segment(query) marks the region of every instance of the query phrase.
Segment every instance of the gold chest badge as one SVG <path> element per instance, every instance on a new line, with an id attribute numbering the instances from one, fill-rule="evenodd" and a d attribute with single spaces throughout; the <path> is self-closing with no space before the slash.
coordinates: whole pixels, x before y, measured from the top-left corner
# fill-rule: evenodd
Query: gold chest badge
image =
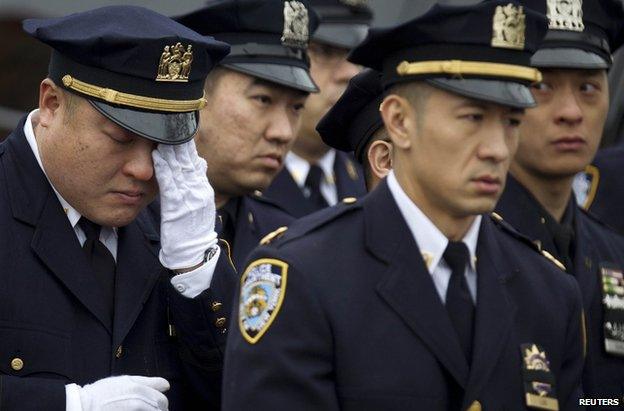
<path id="1" fill-rule="evenodd" d="M 303 3 L 296 1 L 284 1 L 284 27 L 281 41 L 284 46 L 289 47 L 301 48 L 305 49 L 307 46 L 309 35 L 308 29 L 309 23 L 308 11 Z"/>
<path id="2" fill-rule="evenodd" d="M 515 49 L 524 49 L 525 41 L 525 14 L 522 6 L 516 6 L 511 3 L 505 6 L 497 6 L 493 19 L 493 32 L 491 42 L 492 47 Z"/>
<path id="3" fill-rule="evenodd" d="M 579 31 L 580 32 L 584 30 L 582 6 L 582 0 L 547 0 L 547 16 L 549 19 L 549 28 L 559 30 Z"/>
<path id="4" fill-rule="evenodd" d="M 186 50 L 182 44 L 178 42 L 174 45 L 170 46 L 165 46 L 160 58 L 156 80 L 157 81 L 180 82 L 188 82 L 188 79 L 193 59 L 192 45 L 188 45 Z"/>

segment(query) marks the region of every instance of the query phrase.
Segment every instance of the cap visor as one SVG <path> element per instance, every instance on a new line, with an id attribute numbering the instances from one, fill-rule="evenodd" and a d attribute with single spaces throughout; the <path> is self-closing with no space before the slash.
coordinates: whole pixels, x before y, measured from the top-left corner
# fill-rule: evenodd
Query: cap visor
<path id="1" fill-rule="evenodd" d="M 366 37 L 368 30 L 368 26 L 364 24 L 321 24 L 312 36 L 312 40 L 333 46 L 342 48 L 351 49 L 360 44 Z"/>
<path id="2" fill-rule="evenodd" d="M 588 51 L 572 48 L 545 48 L 537 51 L 531 58 L 531 65 L 540 68 L 561 68 L 584 69 L 606 69 L 610 67 L 610 64 L 597 54 Z"/>
<path id="3" fill-rule="evenodd" d="M 94 108 L 109 119 L 125 129 L 145 138 L 159 143 L 173 145 L 181 144 L 191 140 L 197 131 L 198 125 L 198 111 L 179 113 L 159 113 L 135 110 L 111 105 L 98 101 L 88 100 Z"/>
<path id="4" fill-rule="evenodd" d="M 301 67 L 280 64 L 262 63 L 227 63 L 222 66 L 281 85 L 310 93 L 317 93 L 319 89 L 312 79 L 308 71 Z"/>
<path id="5" fill-rule="evenodd" d="M 525 108 L 534 107 L 536 104 L 531 92 L 528 87 L 519 83 L 497 80 L 475 79 L 452 79 L 437 78 L 424 80 L 429 84 L 435 87 L 470 98 L 516 108 Z"/>

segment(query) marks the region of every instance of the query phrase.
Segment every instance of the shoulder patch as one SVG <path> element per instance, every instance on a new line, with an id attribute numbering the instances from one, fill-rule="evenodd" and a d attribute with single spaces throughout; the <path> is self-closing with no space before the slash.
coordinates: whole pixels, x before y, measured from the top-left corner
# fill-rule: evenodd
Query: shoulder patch
<path id="1" fill-rule="evenodd" d="M 578 173 L 573 180 L 573 192 L 580 207 L 585 210 L 588 210 L 591 206 L 595 198 L 600 179 L 600 173 L 598 168 L 593 165 L 587 165 L 584 171 Z"/>
<path id="2" fill-rule="evenodd" d="M 533 241 L 528 237 L 521 233 L 510 224 L 505 221 L 502 216 L 496 213 L 492 212 L 490 215 L 495 224 L 506 232 L 522 242 L 528 245 L 560 269 L 564 271 L 566 270 L 565 266 L 551 254 L 545 250 L 543 250 L 541 246 L 541 242 L 538 240 Z"/>
<path id="3" fill-rule="evenodd" d="M 251 263 L 245 271 L 241 279 L 241 288 L 239 304 L 239 326 L 241 333 L 246 341 L 251 344 L 256 344 L 267 331 L 277 315 L 284 300 L 289 266 L 286 262 L 280 260 L 268 258 L 262 258 Z"/>
<path id="4" fill-rule="evenodd" d="M 272 232 L 268 234 L 261 239 L 259 244 L 261 245 L 265 245 L 269 244 L 275 239 L 280 237 L 285 232 L 288 230 L 288 226 L 283 226 L 278 228 Z"/>

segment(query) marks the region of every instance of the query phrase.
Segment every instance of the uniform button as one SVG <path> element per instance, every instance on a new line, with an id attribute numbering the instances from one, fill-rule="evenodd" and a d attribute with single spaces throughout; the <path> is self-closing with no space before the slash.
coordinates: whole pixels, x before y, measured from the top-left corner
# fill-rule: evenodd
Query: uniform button
<path id="1" fill-rule="evenodd" d="M 250 211 L 248 214 L 248 220 L 250 224 L 253 224 L 254 220 L 253 214 Z"/>
<path id="2" fill-rule="evenodd" d="M 177 284 L 176 287 L 177 291 L 179 291 L 181 293 L 185 291 L 186 289 L 186 287 L 182 284 Z"/>
<path id="3" fill-rule="evenodd" d="M 123 353 L 123 348 L 121 344 L 117 349 L 115 353 L 115 357 L 118 359 L 122 357 Z"/>
<path id="4" fill-rule="evenodd" d="M 227 321 L 225 317 L 219 317 L 215 322 L 216 327 L 221 328 L 225 326 L 226 322 Z"/>
<path id="5" fill-rule="evenodd" d="M 481 411 L 482 409 L 481 403 L 478 401 L 473 401 L 473 402 L 467 410 L 468 411 Z"/>
<path id="6" fill-rule="evenodd" d="M 20 371 L 23 368 L 24 364 L 23 360 L 20 358 L 16 357 L 11 360 L 11 368 L 16 371 Z"/>
<path id="7" fill-rule="evenodd" d="M 212 302 L 211 307 L 212 311 L 215 312 L 219 311 L 222 307 L 222 303 L 215 301 L 216 302 Z"/>

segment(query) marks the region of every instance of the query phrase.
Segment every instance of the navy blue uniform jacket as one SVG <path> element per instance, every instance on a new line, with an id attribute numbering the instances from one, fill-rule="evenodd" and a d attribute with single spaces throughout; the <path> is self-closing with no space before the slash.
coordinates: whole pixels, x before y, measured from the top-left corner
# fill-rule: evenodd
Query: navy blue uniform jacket
<path id="1" fill-rule="evenodd" d="M 278 228 L 289 225 L 294 219 L 277 205 L 259 193 L 239 197 L 239 204 L 235 221 L 233 244 L 227 244 L 230 246 L 233 263 L 237 270 L 242 270 L 248 256 L 253 249 L 259 245 L 261 239 Z M 220 234 L 221 229 L 219 220 L 217 218 L 216 231 Z"/>
<path id="2" fill-rule="evenodd" d="M 248 261 L 264 258 L 281 260 L 289 264 L 283 304 L 266 333 L 254 344 L 247 343 L 239 330 L 232 330 L 227 344 L 223 403 L 224 411 L 259 410 L 443 410 L 465 408 L 478 399 L 485 410 L 526 410 L 521 370 L 523 359 L 519 345 L 533 342 L 544 349 L 556 382 L 560 409 L 577 409 L 583 361 L 581 327 L 581 299 L 576 282 L 544 258 L 528 242 L 521 242 L 511 231 L 485 216 L 482 222 L 477 250 L 477 298 L 474 355 L 470 369 L 447 313 L 412 235 L 384 181 L 366 197 L 352 205 L 341 204 L 294 222 L 281 238 L 254 251 Z"/>
<path id="3" fill-rule="evenodd" d="M 591 184 L 587 200 L 584 205 L 590 212 L 610 227 L 614 229 L 623 236 L 624 234 L 624 180 L 621 175 L 624 170 L 624 144 L 600 150 L 597 154 L 592 165 L 588 167 L 586 171 L 591 177 Z"/>
<path id="4" fill-rule="evenodd" d="M 624 358 L 605 353 L 603 335 L 602 282 L 600 271 L 601 264 L 610 263 L 624 270 L 624 239 L 619 235 L 577 207 L 574 207 L 575 213 L 574 219 L 575 245 L 573 276 L 579 284 L 586 313 L 587 339 L 587 352 L 586 365 L 583 376 L 583 388 L 588 398 L 624 398 Z M 556 256 L 556 249 L 552 236 L 541 221 L 541 216 L 536 206 L 537 200 L 518 182 L 511 177 L 497 208 L 503 218 L 529 238 L 540 242 L 542 248 Z"/>
<path id="5" fill-rule="evenodd" d="M 214 323 L 230 309 L 230 297 L 235 291 L 236 277 L 226 258 L 220 260 L 210 288 L 195 299 L 188 299 L 179 294 L 169 283 L 171 273 L 158 263 L 159 237 L 153 223 L 145 211 L 132 223 L 118 230 L 118 244 L 114 320 L 107 316 L 102 297 L 77 238 L 54 192 L 40 168 L 23 133 L 24 119 L 18 127 L 0 146 L 0 408 L 4 411 L 65 410 L 65 384 L 72 383 L 83 385 L 108 376 L 127 374 L 165 377 L 172 385 L 168 394 L 170 410 L 219 409 L 220 385 L 226 333 Z M 10 366 L 15 358 L 22 359 L 23 368 Z M 175 336 L 171 336 L 169 324 L 175 328 Z"/>
<path id="6" fill-rule="evenodd" d="M 314 205 L 304 196 L 303 192 L 299 187 L 286 167 L 277 175 L 268 189 L 264 191 L 264 195 L 272 200 L 289 214 L 295 218 L 299 218 L 319 210 L 315 205 Z M 354 162 L 349 154 L 337 150 L 334 165 L 334 176 L 336 184 L 338 203 L 345 198 L 352 197 L 358 198 L 366 194 L 365 182 L 363 172 L 360 166 Z"/>

